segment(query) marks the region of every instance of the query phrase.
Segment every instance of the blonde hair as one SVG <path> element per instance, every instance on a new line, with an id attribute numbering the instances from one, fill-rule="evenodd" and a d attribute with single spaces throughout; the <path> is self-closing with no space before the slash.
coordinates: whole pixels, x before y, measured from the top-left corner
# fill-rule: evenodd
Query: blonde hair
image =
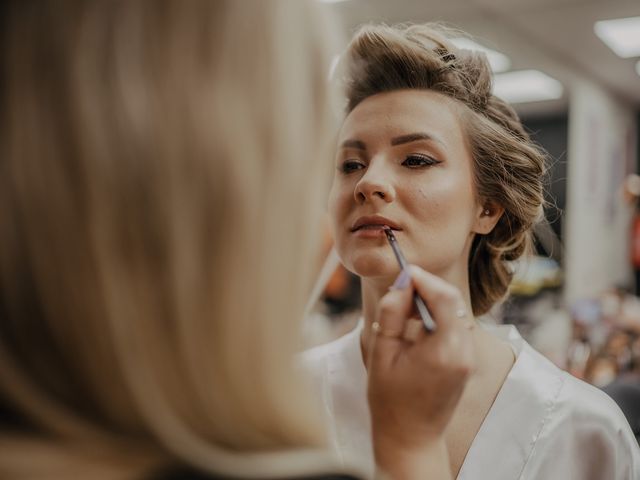
<path id="1" fill-rule="evenodd" d="M 292 355 L 298 350 L 299 324 L 310 285 L 308 269 L 330 171 L 332 121 L 327 80 L 331 54 L 325 22 L 311 2 L 263 1 L 121 1 L 6 3 L 2 8 L 0 106 L 0 405 L 22 424 L 0 434 L 0 476 L 16 478 L 50 454 L 25 460 L 24 445 L 55 445 L 91 470 L 100 458 L 120 466 L 125 472 L 142 471 L 173 461 L 247 477 L 261 472 L 248 461 L 224 463 L 234 455 L 322 445 L 325 439 L 305 386 L 292 367 Z"/>
<path id="2" fill-rule="evenodd" d="M 346 76 L 347 100 L 347 112 L 353 110 L 360 102 L 377 93 L 405 89 L 429 89 L 454 98 L 459 108 L 460 116 L 474 162 L 474 183 L 480 201 L 500 205 L 505 211 L 490 234 L 475 236 L 468 264 L 472 307 L 475 315 L 485 314 L 494 303 L 505 295 L 512 277 L 510 263 L 532 248 L 532 226 L 543 217 L 543 178 L 546 171 L 544 152 L 530 140 L 514 110 L 504 101 L 492 94 L 492 72 L 484 53 L 456 48 L 450 39 L 463 33 L 438 24 L 419 25 L 368 25 L 361 28 L 350 43 L 345 59 L 348 69 Z"/>

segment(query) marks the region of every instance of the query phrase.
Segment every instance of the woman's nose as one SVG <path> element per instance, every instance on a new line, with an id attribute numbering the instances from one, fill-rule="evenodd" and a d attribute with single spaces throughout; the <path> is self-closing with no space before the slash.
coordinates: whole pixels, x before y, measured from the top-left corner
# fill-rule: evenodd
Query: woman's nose
<path id="1" fill-rule="evenodd" d="M 356 202 L 362 204 L 368 202 L 377 202 L 381 201 L 385 203 L 391 203 L 395 198 L 395 191 L 387 175 L 383 172 L 370 167 L 357 184 L 354 193 Z"/>

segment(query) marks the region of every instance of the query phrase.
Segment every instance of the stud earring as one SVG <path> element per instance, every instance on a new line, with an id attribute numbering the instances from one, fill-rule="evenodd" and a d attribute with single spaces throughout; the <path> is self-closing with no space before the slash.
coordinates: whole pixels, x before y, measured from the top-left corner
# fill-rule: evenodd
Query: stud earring
<path id="1" fill-rule="evenodd" d="M 489 209 L 485 209 L 483 213 L 485 213 L 483 214 L 487 216 L 491 213 Z"/>

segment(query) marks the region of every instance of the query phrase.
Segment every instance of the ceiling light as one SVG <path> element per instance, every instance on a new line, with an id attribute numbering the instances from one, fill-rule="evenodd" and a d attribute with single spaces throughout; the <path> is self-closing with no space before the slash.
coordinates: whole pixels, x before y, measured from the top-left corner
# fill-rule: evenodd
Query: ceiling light
<path id="1" fill-rule="evenodd" d="M 494 77 L 494 84 L 493 93 L 497 96 L 509 103 L 522 103 L 549 100 L 558 99 L 562 97 L 563 87 L 560 82 L 540 71 L 536 70 L 523 70 L 497 74 Z"/>
<path id="2" fill-rule="evenodd" d="M 494 73 L 497 73 L 507 71 L 510 67 L 511 63 L 509 58 L 505 55 L 499 52 L 483 46 L 468 38 L 461 37 L 451 39 L 452 43 L 457 47 L 461 49 L 474 50 L 482 52 L 486 54 L 490 65 Z"/>
<path id="3" fill-rule="evenodd" d="M 612 50 L 620 57 L 625 58 L 640 56 L 640 17 L 629 17 L 627 18 L 599 21 L 594 24 L 594 31 L 599 38 Z"/>

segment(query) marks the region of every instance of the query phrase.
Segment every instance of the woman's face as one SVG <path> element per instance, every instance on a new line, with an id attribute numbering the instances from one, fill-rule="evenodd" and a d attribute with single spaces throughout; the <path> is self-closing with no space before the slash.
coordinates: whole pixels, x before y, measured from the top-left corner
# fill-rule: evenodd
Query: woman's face
<path id="1" fill-rule="evenodd" d="M 408 261 L 451 281 L 466 279 L 467 259 L 474 234 L 482 229 L 483 207 L 477 202 L 473 182 L 473 166 L 453 100 L 435 92 L 423 90 L 401 90 L 374 95 L 361 102 L 347 117 L 340 131 L 335 174 L 329 202 L 329 209 L 338 253 L 347 269 L 363 277 L 391 277 L 397 274 L 398 266 L 382 229 L 383 224 L 391 227 Z"/>

